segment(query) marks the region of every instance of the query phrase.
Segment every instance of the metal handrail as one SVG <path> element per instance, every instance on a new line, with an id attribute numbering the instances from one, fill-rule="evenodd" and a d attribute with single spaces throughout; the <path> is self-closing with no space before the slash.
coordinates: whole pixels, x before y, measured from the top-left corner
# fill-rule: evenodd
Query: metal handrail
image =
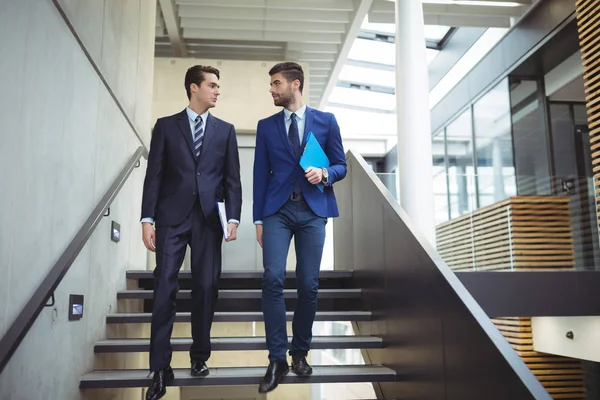
<path id="1" fill-rule="evenodd" d="M 90 237 L 133 170 L 138 166 L 138 162 L 142 156 L 147 157 L 147 152 L 144 146 L 139 146 L 135 152 L 130 158 L 113 183 L 91 213 L 70 243 L 38 287 L 27 303 L 17 315 L 17 317 L 0 341 L 0 373 L 1 373 L 52 295 Z"/>

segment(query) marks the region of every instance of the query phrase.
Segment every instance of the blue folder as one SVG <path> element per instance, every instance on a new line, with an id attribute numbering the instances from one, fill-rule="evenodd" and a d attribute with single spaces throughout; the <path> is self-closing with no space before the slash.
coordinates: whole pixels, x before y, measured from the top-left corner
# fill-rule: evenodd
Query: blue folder
<path id="1" fill-rule="evenodd" d="M 301 167 L 305 170 L 310 167 L 321 168 L 329 167 L 330 163 L 328 158 L 321 146 L 315 137 L 312 132 L 309 132 L 307 138 L 305 147 L 302 155 L 299 162 Z M 320 183 L 316 185 L 321 192 L 325 191 L 324 190 L 324 184 Z"/>

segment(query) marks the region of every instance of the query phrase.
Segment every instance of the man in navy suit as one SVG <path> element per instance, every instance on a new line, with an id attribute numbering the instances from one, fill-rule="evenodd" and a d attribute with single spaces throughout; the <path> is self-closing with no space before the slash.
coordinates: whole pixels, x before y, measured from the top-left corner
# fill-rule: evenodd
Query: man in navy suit
<path id="1" fill-rule="evenodd" d="M 316 313 L 319 276 L 327 219 L 339 215 L 332 185 L 346 176 L 346 162 L 339 127 L 333 114 L 319 111 L 306 106 L 303 99 L 304 72 L 298 63 L 286 62 L 275 65 L 268 73 L 271 77 L 270 90 L 275 105 L 283 107 L 282 111 L 258 122 L 254 168 L 253 214 L 258 243 L 262 246 L 264 268 L 262 298 L 267 344 L 270 362 L 265 375 L 259 386 L 259 392 L 264 393 L 275 389 L 283 376 L 289 372 L 286 354 L 288 347 L 288 338 L 286 328 L 286 312 L 283 294 L 287 256 L 292 236 L 294 236 L 297 262 L 296 268 L 298 300 L 293 320 L 293 339 L 291 344 L 292 370 L 296 375 L 307 376 L 313 372 L 306 359 L 312 337 L 312 327 Z M 305 172 L 298 163 L 309 132 L 313 134 L 328 157 L 331 165 L 327 168 L 308 167 Z M 322 192 L 316 184 L 325 184 Z"/>
<path id="2" fill-rule="evenodd" d="M 178 290 L 178 272 L 183 262 L 187 245 L 191 247 L 192 297 L 192 310 L 191 315 L 193 343 L 190 350 L 191 376 L 206 376 L 210 373 L 206 363 L 211 354 L 210 333 L 218 291 L 218 283 L 221 272 L 221 249 L 223 234 L 216 203 L 224 200 L 228 220 L 226 241 L 236 240 L 242 202 L 238 146 L 234 126 L 211 115 L 209 109 L 215 107 L 219 92 L 219 71 L 213 67 L 196 65 L 188 69 L 185 78 L 185 87 L 189 101 L 189 107 L 174 115 L 158 119 L 153 131 L 143 192 L 142 207 L 142 235 L 145 246 L 156 254 L 154 297 L 151 325 L 150 370 L 155 373 L 146 397 L 149 400 L 160 399 L 166 392 L 166 385 L 175 378 L 170 365 L 172 354 L 170 340 L 176 313 L 175 301 Z"/>

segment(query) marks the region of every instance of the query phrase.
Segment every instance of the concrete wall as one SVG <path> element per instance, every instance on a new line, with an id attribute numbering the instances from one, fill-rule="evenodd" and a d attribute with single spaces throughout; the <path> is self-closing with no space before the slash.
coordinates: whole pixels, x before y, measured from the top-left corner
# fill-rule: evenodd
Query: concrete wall
<path id="1" fill-rule="evenodd" d="M 4 333 L 133 153 L 141 143 L 134 131 L 148 144 L 150 136 L 155 2 L 147 0 L 59 0 L 88 52 L 106 78 L 110 91 L 104 85 L 51 0 L 20 0 L 0 3 L 0 120 L 2 124 L 0 154 L 1 219 L 0 232 L 0 336 Z M 141 168 L 136 169 L 111 208 L 111 216 L 103 220 L 56 292 L 56 307 L 44 310 L 0 377 L 0 399 L 79 398 L 78 377 L 93 368 L 92 342 L 105 337 L 104 317 L 111 309 L 115 311 L 116 291 L 125 287 L 124 271 L 128 268 L 143 268 L 145 260 L 139 229 L 140 194 L 145 166 L 143 162 Z M 72 293 L 85 295 L 84 320 L 68 322 L 68 296 Z M 122 228 L 122 241 L 117 244 L 109 241 L 111 219 L 118 221 Z M 109 92 L 114 93 L 132 124 L 132 128 Z"/>

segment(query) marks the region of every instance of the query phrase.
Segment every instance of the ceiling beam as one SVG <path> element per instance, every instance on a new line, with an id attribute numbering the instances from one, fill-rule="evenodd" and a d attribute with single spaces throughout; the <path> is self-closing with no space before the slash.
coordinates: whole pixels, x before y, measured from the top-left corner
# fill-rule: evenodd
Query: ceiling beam
<path id="1" fill-rule="evenodd" d="M 263 9 L 267 8 L 287 10 L 311 10 L 334 11 L 343 11 L 352 12 L 354 8 L 353 0 L 304 0 L 300 1 L 278 0 L 177 0 L 177 4 L 184 5 L 199 6 L 204 7 L 208 6 L 230 8 L 254 8 Z"/>
<path id="2" fill-rule="evenodd" d="M 173 53 L 175 57 L 187 57 L 187 51 L 184 40 L 181 35 L 180 28 L 176 11 L 176 5 L 173 0 L 159 0 L 159 3 L 168 35 L 173 49 Z"/>
<path id="3" fill-rule="evenodd" d="M 528 8 L 529 0 L 515 1 L 517 3 L 523 5 L 514 7 L 504 7 L 480 5 L 450 4 L 446 4 L 430 3 L 425 0 L 423 6 L 425 24 L 430 25 L 440 25 L 456 27 L 510 27 L 510 18 L 517 18 L 522 16 Z M 369 22 L 376 23 L 384 23 L 395 24 L 395 2 L 386 0 L 375 0 L 369 14 Z"/>
<path id="4" fill-rule="evenodd" d="M 337 82 L 337 86 L 340 87 L 359 90 L 364 90 L 377 93 L 389 94 L 394 95 L 395 93 L 395 87 L 377 85 L 368 83 L 357 82 L 351 81 L 344 81 L 340 80 Z"/>
<path id="5" fill-rule="evenodd" d="M 268 21 L 254 20 L 222 19 L 200 18 L 189 17 L 181 17 L 180 22 L 182 28 L 192 28 L 222 30 L 244 30 L 267 31 L 311 32 L 312 33 L 336 33 L 341 34 L 346 32 L 346 23 L 328 23 L 316 22 L 294 21 L 283 21 L 266 20 Z"/>
<path id="6" fill-rule="evenodd" d="M 430 15 L 424 15 L 424 21 L 425 25 L 435 25 L 457 27 L 472 27 L 495 28 L 506 28 L 510 27 L 510 17 L 500 16 L 469 16 L 447 15 Z M 394 14 L 380 13 L 371 13 L 369 16 L 369 22 L 374 23 L 382 23 L 395 24 L 395 19 Z"/>
<path id="7" fill-rule="evenodd" d="M 376 31 L 372 30 L 361 29 L 356 37 L 360 39 L 378 41 L 386 43 L 395 43 L 395 33 L 385 32 Z M 436 50 L 441 50 L 441 46 L 436 40 L 426 39 L 426 48 Z"/>
<path id="8" fill-rule="evenodd" d="M 201 29 L 197 28 L 185 28 L 183 31 L 183 37 L 186 39 L 217 39 L 232 40 L 267 41 L 300 42 L 311 43 L 334 44 L 342 43 L 343 34 L 330 34 L 303 32 L 285 32 L 267 31 L 235 30 L 231 29 L 227 30 Z"/>
<path id="9" fill-rule="evenodd" d="M 431 14 L 463 15 L 476 16 L 494 16 L 521 17 L 528 7 L 526 6 L 504 7 L 480 5 L 450 4 L 443 4 L 427 3 L 423 2 L 423 11 L 424 15 Z M 370 13 L 386 13 L 395 15 L 395 2 L 386 0 L 375 0 L 371 8 Z"/>
<path id="10" fill-rule="evenodd" d="M 234 8 L 210 6 L 202 7 L 181 4 L 179 7 L 179 15 L 183 17 L 217 19 L 253 20 L 292 21 L 318 22 L 331 23 L 346 23 L 350 22 L 351 16 L 351 12 L 335 11 L 301 10 L 292 13 L 289 10 L 268 8 L 264 9 L 258 8 Z"/>
<path id="11" fill-rule="evenodd" d="M 293 42 L 288 44 L 288 51 L 293 51 L 302 53 L 321 54 L 337 54 L 339 45 L 331 44 L 309 44 L 303 43 Z"/>
<path id="12" fill-rule="evenodd" d="M 351 48 L 364 20 L 364 19 L 373 3 L 373 0 L 360 0 L 356 3 L 357 5 L 352 20 L 342 44 L 333 68 L 330 75 L 319 104 L 319 109 L 323 111 L 328 101 L 328 99 L 336 83 L 341 70 L 346 61 Z"/>
<path id="13" fill-rule="evenodd" d="M 395 71 L 395 66 L 393 65 L 384 64 L 372 62 L 365 61 L 359 60 L 349 59 L 345 62 L 347 66 L 352 66 L 356 67 L 373 69 L 392 72 Z"/>

